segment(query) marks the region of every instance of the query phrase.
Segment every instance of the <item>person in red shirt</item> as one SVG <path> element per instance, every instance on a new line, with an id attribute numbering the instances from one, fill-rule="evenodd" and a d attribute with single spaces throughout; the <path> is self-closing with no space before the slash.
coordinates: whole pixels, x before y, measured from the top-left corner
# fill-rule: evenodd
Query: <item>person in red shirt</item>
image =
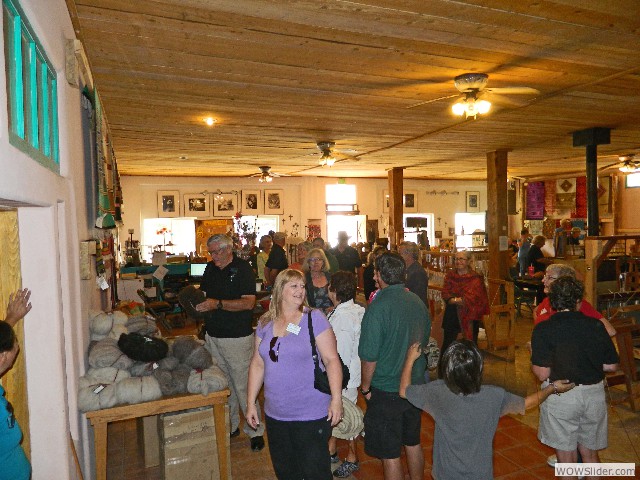
<path id="1" fill-rule="evenodd" d="M 562 276 L 569 276 L 576 279 L 576 271 L 572 266 L 565 264 L 552 264 L 547 267 L 543 278 L 544 292 L 547 294 L 552 283 L 558 278 Z M 600 320 L 604 325 L 609 335 L 614 336 L 616 331 L 609 321 L 586 300 L 583 299 L 578 310 L 582 313 L 590 317 Z M 549 319 L 555 312 L 551 306 L 549 299 L 546 296 L 538 305 L 534 311 L 534 326 Z"/>

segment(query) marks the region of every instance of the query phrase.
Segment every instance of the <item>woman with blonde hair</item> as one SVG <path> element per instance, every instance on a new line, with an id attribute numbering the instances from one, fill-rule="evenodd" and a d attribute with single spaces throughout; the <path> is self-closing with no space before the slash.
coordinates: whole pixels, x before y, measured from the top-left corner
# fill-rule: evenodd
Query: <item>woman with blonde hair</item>
<path id="1" fill-rule="evenodd" d="M 319 310 L 306 307 L 305 275 L 298 270 L 285 269 L 277 277 L 274 284 L 269 311 L 262 316 L 257 326 L 254 353 L 249 370 L 246 422 L 253 428 L 257 428 L 260 420 L 256 406 L 257 396 L 264 382 L 264 407 L 270 454 L 276 477 L 281 480 L 327 480 L 332 478 L 328 442 L 333 428 L 342 418 L 342 372 L 333 331 L 324 314 Z M 309 324 L 312 326 L 318 352 L 328 374 L 331 394 L 325 394 L 314 388 L 314 364 L 312 356 Z"/>
<path id="2" fill-rule="evenodd" d="M 331 277 L 329 263 L 324 251 L 318 248 L 314 248 L 308 253 L 307 258 L 303 265 L 303 269 L 305 276 L 308 306 L 321 309 L 326 314 L 333 309 L 333 304 L 329 296 L 329 286 Z"/>

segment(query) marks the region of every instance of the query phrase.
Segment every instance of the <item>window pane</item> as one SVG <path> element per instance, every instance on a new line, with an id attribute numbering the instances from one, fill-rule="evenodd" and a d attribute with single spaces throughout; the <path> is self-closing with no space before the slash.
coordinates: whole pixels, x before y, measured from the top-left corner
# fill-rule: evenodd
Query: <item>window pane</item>
<path id="1" fill-rule="evenodd" d="M 640 187 L 640 173 L 633 173 L 635 174 L 630 174 L 626 176 L 626 187 L 630 187 L 632 188 L 636 187 Z"/>

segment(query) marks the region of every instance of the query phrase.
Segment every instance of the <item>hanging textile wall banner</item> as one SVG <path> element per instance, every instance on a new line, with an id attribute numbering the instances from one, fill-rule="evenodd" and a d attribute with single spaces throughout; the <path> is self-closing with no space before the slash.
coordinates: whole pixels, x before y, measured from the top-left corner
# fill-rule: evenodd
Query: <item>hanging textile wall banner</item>
<path id="1" fill-rule="evenodd" d="M 603 177 L 598 177 L 598 204 L 599 212 L 600 216 L 607 215 L 605 216 L 610 216 L 612 212 L 611 203 L 611 182 L 612 184 L 611 176 L 607 176 Z"/>
<path id="2" fill-rule="evenodd" d="M 567 179 L 562 179 L 556 180 L 556 206 L 559 211 L 571 211 L 575 209 L 576 199 L 576 178 L 569 178 Z"/>
<path id="3" fill-rule="evenodd" d="M 526 188 L 526 218 L 529 220 L 542 220 L 544 217 L 544 182 L 529 182 Z"/>
<path id="4" fill-rule="evenodd" d="M 555 230 L 559 225 L 559 220 L 554 219 L 548 216 L 543 222 L 541 234 L 547 238 L 551 240 L 554 236 Z"/>
<path id="5" fill-rule="evenodd" d="M 576 177 L 576 190 L 575 207 L 571 215 L 572 218 L 586 218 L 587 214 L 587 195 L 586 176 Z"/>
<path id="6" fill-rule="evenodd" d="M 545 200 L 545 205 L 544 210 L 546 216 L 556 216 L 558 213 L 556 198 L 556 182 L 553 180 L 549 180 L 544 182 Z"/>

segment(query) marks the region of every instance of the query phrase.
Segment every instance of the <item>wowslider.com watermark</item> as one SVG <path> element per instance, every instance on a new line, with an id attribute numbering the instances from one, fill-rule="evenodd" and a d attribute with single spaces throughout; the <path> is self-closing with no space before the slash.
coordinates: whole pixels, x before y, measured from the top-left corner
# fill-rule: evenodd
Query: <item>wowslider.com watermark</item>
<path id="1" fill-rule="evenodd" d="M 635 477 L 635 471 L 636 465 L 633 463 L 555 463 L 555 476 L 559 477 L 562 476 L 582 477 L 591 476 L 629 477 Z"/>

